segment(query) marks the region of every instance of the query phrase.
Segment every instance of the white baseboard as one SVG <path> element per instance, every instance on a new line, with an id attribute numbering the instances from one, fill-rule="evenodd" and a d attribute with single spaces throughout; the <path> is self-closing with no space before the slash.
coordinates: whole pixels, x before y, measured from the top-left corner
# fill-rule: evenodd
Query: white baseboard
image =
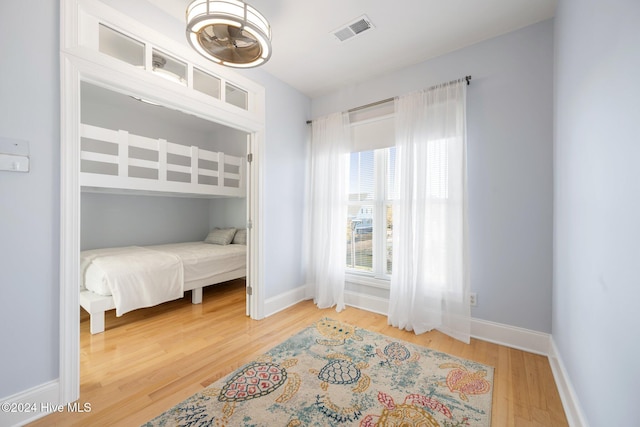
<path id="1" fill-rule="evenodd" d="M 550 334 L 513 326 L 475 318 L 471 318 L 471 336 L 478 339 L 533 353 L 548 356 Z"/>
<path id="2" fill-rule="evenodd" d="M 299 286 L 299 287 L 276 296 L 265 300 L 264 306 L 265 318 L 276 313 L 296 304 L 304 300 L 311 299 L 307 286 Z M 379 297 L 369 296 L 353 292 L 346 291 L 344 296 L 345 300 L 345 305 L 377 313 L 386 315 L 388 308 L 388 300 Z"/>
<path id="3" fill-rule="evenodd" d="M 44 416 L 53 411 L 53 407 L 58 407 L 60 395 L 59 390 L 59 380 L 54 380 L 13 395 L 0 399 L 4 407 L 0 413 L 0 425 L 5 426 L 22 426 Z M 4 411 L 8 408 L 12 412 Z"/>
<path id="4" fill-rule="evenodd" d="M 264 303 L 264 309 L 265 317 L 270 316 L 302 301 L 308 299 L 307 292 L 307 286 L 299 286 L 299 287 L 276 296 L 266 299 Z"/>
<path id="5" fill-rule="evenodd" d="M 471 333 L 472 337 L 486 341 L 542 355 L 547 355 L 549 346 L 549 334 L 539 332 L 503 324 L 473 318 L 471 321 Z M 388 313 L 388 307 L 389 303 L 387 299 L 348 291 L 345 294 L 345 303 L 350 306 L 385 315 Z"/>
<path id="6" fill-rule="evenodd" d="M 555 344 L 555 342 L 551 336 L 548 357 L 553 374 L 561 399 L 568 422 L 571 427 L 588 427 L 587 421 L 567 372 L 564 364 Z"/>
<path id="7" fill-rule="evenodd" d="M 355 292 L 345 291 L 344 296 L 345 304 L 349 306 L 380 314 L 387 315 L 389 306 L 389 302 L 388 299 L 367 295 Z"/>

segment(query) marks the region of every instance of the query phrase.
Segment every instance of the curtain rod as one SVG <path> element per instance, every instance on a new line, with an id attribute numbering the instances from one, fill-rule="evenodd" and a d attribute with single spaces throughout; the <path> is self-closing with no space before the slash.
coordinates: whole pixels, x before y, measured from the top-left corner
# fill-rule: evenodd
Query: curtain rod
<path id="1" fill-rule="evenodd" d="M 392 97 L 386 99 L 377 101 L 367 104 L 349 109 L 349 110 L 346 111 L 349 113 L 357 111 L 375 106 L 383 104 L 389 102 L 393 101 L 396 97 Z M 471 82 L 472 76 L 470 75 L 464 77 L 464 81 L 465 79 L 468 85 L 470 85 L 470 80 Z M 312 124 L 312 120 L 308 120 L 307 119 L 306 124 Z M 455 80 L 451 82 L 449 83 L 451 83 L 455 81 Z"/>

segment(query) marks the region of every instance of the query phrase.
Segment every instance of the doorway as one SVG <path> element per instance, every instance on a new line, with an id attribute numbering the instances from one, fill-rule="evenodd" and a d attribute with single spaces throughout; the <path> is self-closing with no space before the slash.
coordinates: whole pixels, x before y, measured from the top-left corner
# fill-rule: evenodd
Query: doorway
<path id="1" fill-rule="evenodd" d="M 246 183 L 247 194 L 244 218 L 251 224 L 247 240 L 247 286 L 252 291 L 247 297 L 247 315 L 254 319 L 263 318 L 263 309 L 261 263 L 261 209 L 260 204 L 262 144 L 264 131 L 264 121 L 254 122 L 240 117 L 236 120 L 227 114 L 221 114 L 222 119 L 218 120 L 215 108 L 203 108 L 199 103 L 185 102 L 176 102 L 172 91 L 149 82 L 131 76 L 114 74 L 107 68 L 96 68 L 71 56 L 63 58 L 61 95 L 62 101 L 61 142 L 61 238 L 60 361 L 60 402 L 71 402 L 79 398 L 79 303 L 80 273 L 79 256 L 83 245 L 82 222 L 82 195 L 80 179 L 80 162 L 83 88 L 106 90 L 127 98 L 127 102 L 141 103 L 129 96 L 168 106 L 160 108 L 170 111 L 177 110 L 191 120 L 200 120 L 208 122 L 210 126 L 222 126 L 225 134 L 237 134 L 243 141 L 237 145 L 245 155 L 248 146 L 251 150 L 252 162 L 247 166 Z"/>

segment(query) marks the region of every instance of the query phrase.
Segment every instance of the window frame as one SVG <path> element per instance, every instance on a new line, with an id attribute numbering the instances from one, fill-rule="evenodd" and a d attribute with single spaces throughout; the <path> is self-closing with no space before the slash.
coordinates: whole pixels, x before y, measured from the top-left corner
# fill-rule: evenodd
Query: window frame
<path id="1" fill-rule="evenodd" d="M 372 260 L 372 271 L 366 271 L 350 267 L 345 263 L 345 271 L 348 282 L 388 289 L 392 274 L 387 272 L 386 265 L 387 261 L 386 234 L 387 227 L 386 210 L 388 205 L 393 206 L 393 201 L 389 196 L 391 195 L 387 188 L 388 180 L 386 175 L 388 160 L 387 151 L 396 147 L 389 147 L 358 151 L 357 152 L 373 151 L 374 156 L 374 189 L 373 200 L 355 201 L 348 200 L 348 206 L 360 206 L 373 205 Z"/>

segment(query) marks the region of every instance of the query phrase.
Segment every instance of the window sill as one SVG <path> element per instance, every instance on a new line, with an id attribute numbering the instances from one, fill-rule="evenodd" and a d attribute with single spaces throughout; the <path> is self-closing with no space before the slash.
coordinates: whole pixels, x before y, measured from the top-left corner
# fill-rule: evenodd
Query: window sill
<path id="1" fill-rule="evenodd" d="M 390 280 L 377 278 L 370 276 L 346 272 L 346 282 L 383 289 L 390 289 Z"/>

